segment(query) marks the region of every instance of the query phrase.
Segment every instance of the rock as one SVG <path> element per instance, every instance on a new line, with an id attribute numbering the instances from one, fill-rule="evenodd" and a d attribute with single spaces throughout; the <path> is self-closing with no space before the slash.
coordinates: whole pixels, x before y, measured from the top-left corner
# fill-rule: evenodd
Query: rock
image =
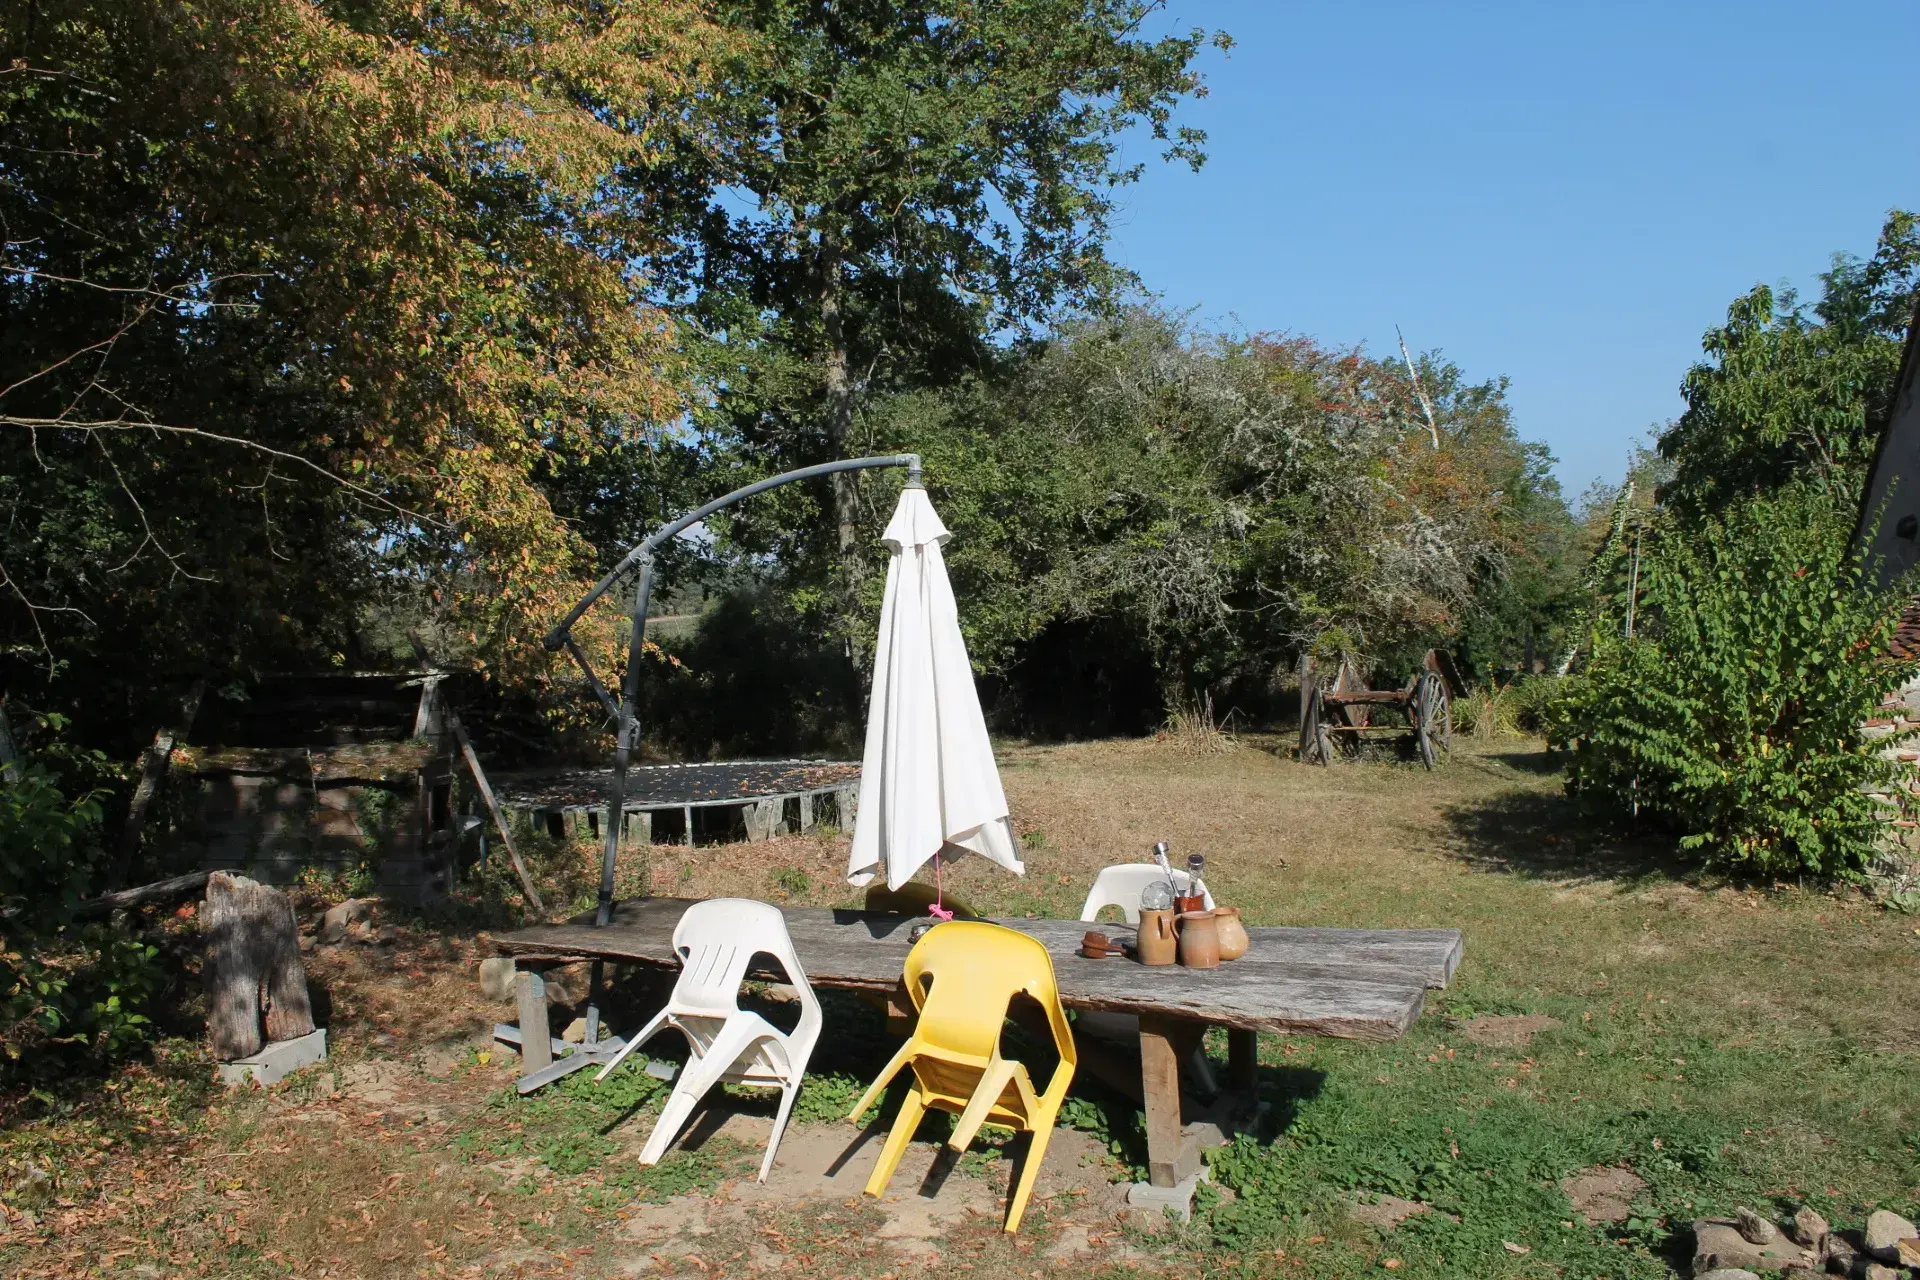
<path id="1" fill-rule="evenodd" d="M 53 1177 L 48 1171 L 29 1162 L 24 1176 L 13 1185 L 9 1197 L 18 1205 L 28 1208 L 43 1207 L 52 1203 L 55 1197 L 55 1185 Z"/>
<path id="2" fill-rule="evenodd" d="M 494 957 L 481 961 L 479 967 L 479 985 L 484 996 L 496 1002 L 510 1002 L 516 999 L 515 980 L 516 965 L 512 957 Z"/>
<path id="3" fill-rule="evenodd" d="M 1761 1280 L 1754 1272 L 1735 1268 L 1720 1268 L 1697 1276 L 1695 1280 Z"/>
<path id="4" fill-rule="evenodd" d="M 1868 1216 L 1864 1236 L 1864 1251 L 1881 1262 L 1896 1263 L 1899 1257 L 1897 1247 L 1899 1241 L 1920 1235 L 1920 1230 L 1910 1221 L 1889 1211 L 1878 1210 Z"/>
<path id="5" fill-rule="evenodd" d="M 1910 1268 L 1920 1268 L 1920 1237 L 1899 1240 L 1896 1244 L 1896 1249 L 1898 1265 Z"/>
<path id="6" fill-rule="evenodd" d="M 1870 1262 L 1860 1274 L 1864 1280 L 1908 1280 L 1900 1270 L 1877 1263 Z"/>
<path id="7" fill-rule="evenodd" d="M 586 1036 L 587 1024 L 585 1018 L 575 1018 L 567 1026 L 563 1032 L 561 1037 L 563 1041 L 576 1044 L 584 1044 Z"/>
<path id="8" fill-rule="evenodd" d="M 319 942 L 324 945 L 336 945 L 345 941 L 352 926 L 363 924 L 370 918 L 374 902 L 364 899 L 347 899 L 327 910 L 322 918 L 319 934 Z"/>
<path id="9" fill-rule="evenodd" d="M 1782 1280 L 1825 1280 L 1825 1273 L 1813 1267 L 1791 1266 L 1781 1273 Z"/>
<path id="10" fill-rule="evenodd" d="M 380 946 L 391 946 L 397 944 L 401 936 L 399 926 L 392 924 L 387 924 L 380 927 L 375 939 Z"/>
<path id="11" fill-rule="evenodd" d="M 1730 1220 L 1702 1219 L 1693 1224 L 1696 1242 L 1693 1270 L 1696 1276 L 1710 1272 L 1717 1268 L 1772 1272 L 1780 1272 L 1791 1266 L 1817 1266 L 1817 1257 L 1776 1233 L 1772 1241 L 1763 1244 L 1750 1241 L 1741 1234 L 1738 1222 Z"/>
<path id="12" fill-rule="evenodd" d="M 1844 1235 L 1830 1232 L 1825 1243 L 1824 1255 L 1829 1272 L 1838 1275 L 1849 1275 L 1855 1268 L 1855 1264 L 1858 1258 L 1858 1251 L 1854 1243 Z"/>
<path id="13" fill-rule="evenodd" d="M 1822 1253 L 1831 1229 L 1826 1219 L 1809 1206 L 1803 1206 L 1794 1214 L 1789 1233 L 1796 1242 L 1818 1254 Z"/>
<path id="14" fill-rule="evenodd" d="M 1750 1243 L 1758 1245 L 1765 1245 L 1774 1241 L 1780 1235 L 1773 1224 L 1753 1210 L 1743 1206 L 1736 1209 L 1736 1218 L 1737 1228 L 1741 1236 Z"/>

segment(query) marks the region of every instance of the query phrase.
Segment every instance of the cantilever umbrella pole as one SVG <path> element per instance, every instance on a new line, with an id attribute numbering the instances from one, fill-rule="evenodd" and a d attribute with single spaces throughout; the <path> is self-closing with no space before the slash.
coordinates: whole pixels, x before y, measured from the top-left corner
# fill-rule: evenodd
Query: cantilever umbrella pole
<path id="1" fill-rule="evenodd" d="M 901 454 L 834 461 L 789 471 L 740 488 L 662 525 L 641 542 L 580 601 L 544 639 L 548 650 L 567 648 L 602 703 L 612 703 L 571 634 L 571 628 L 595 601 L 607 593 L 624 573 L 637 566 L 640 572 L 631 613 L 628 659 L 617 712 L 618 729 L 606 811 L 601 879 L 597 901 L 596 926 L 605 926 L 611 918 L 616 860 L 622 833 L 626 775 L 641 732 L 635 709 L 638 691 L 641 650 L 653 586 L 654 551 L 683 531 L 746 498 L 797 481 L 851 471 L 889 467 L 907 467 L 909 486 L 921 484 L 922 460 L 918 454 Z"/>
<path id="2" fill-rule="evenodd" d="M 742 487 L 662 525 L 641 542 L 583 598 L 543 640 L 548 651 L 568 650 L 598 700 L 615 714 L 618 726 L 606 808 L 601 876 L 595 916 L 596 927 L 605 927 L 611 920 L 617 855 L 623 833 L 626 776 L 641 734 L 636 710 L 641 652 L 654 582 L 654 551 L 685 530 L 745 498 L 795 481 L 858 470 L 900 466 L 908 468 L 908 486 L 920 487 L 923 462 L 918 454 L 902 454 L 835 461 L 790 471 Z M 607 593 L 624 573 L 637 566 L 640 571 L 631 612 L 627 664 L 617 708 L 570 630 L 599 598 Z M 520 1092 L 526 1093 L 571 1072 L 610 1059 L 623 1045 L 617 1038 L 601 1042 L 598 1000 L 603 981 L 603 961 L 592 962 L 585 1042 L 574 1054 L 520 1080 Z"/>

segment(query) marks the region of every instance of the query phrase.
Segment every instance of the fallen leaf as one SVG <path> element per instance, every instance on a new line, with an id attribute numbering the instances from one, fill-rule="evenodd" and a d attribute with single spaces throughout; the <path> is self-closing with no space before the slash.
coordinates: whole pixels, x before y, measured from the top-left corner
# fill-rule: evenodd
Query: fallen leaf
<path id="1" fill-rule="evenodd" d="M 1528 1255 L 1531 1251 L 1530 1247 L 1508 1241 L 1503 1241 L 1503 1247 L 1509 1252 L 1516 1255 Z"/>
<path id="2" fill-rule="evenodd" d="M 1390 1270 L 1397 1269 L 1402 1265 L 1402 1260 L 1398 1258 L 1388 1258 L 1383 1261 L 1381 1265 L 1385 1268 Z"/>

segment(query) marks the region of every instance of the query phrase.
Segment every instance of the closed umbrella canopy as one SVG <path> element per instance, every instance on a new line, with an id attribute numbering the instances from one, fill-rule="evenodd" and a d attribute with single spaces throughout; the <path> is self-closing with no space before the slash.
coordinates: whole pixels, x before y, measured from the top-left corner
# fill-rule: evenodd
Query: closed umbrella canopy
<path id="1" fill-rule="evenodd" d="M 983 856 L 1018 874 L 1024 874 L 961 632 L 940 545 L 950 536 L 921 488 L 905 488 L 883 537 L 892 550 L 878 635 L 862 778 L 848 878 L 856 886 L 881 878 L 895 890 L 938 853 L 946 860 L 969 852 Z"/>

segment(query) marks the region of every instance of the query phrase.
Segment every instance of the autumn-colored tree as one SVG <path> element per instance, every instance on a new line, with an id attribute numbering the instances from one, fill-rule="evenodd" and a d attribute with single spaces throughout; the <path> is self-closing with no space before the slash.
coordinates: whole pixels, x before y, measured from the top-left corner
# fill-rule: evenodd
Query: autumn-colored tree
<path id="1" fill-rule="evenodd" d="M 1028 662 L 1049 627 L 1081 626 L 1080 647 L 1139 654 L 1159 681 L 1158 700 L 1172 704 L 1236 682 L 1261 686 L 1302 652 L 1396 665 L 1479 626 L 1477 656 L 1488 667 L 1519 661 L 1531 622 L 1550 646 L 1563 625 L 1573 523 L 1547 470 L 1551 458 L 1515 432 L 1500 380 L 1476 384 L 1437 356 L 1420 360 L 1421 382 L 1435 413 L 1430 426 L 1404 364 L 1295 337 L 1211 335 L 1149 308 L 1133 308 L 1114 319 L 1070 325 L 995 379 L 974 379 L 952 392 L 908 394 L 873 404 L 859 426 L 890 447 L 921 449 L 943 517 L 956 534 L 948 553 L 975 661 L 1004 672 Z"/>
<path id="2" fill-rule="evenodd" d="M 591 564 L 592 549 L 567 522 L 565 470 L 607 449 L 645 452 L 684 402 L 669 322 L 645 306 L 637 265 L 655 245 L 645 204 L 616 182 L 684 143 L 700 68 L 731 45 L 689 2 L 616 0 L 586 8 L 525 0 L 355 0 L 14 0 L 0 32 L 0 501 L 7 529 L 0 570 L 7 685 L 140 734 L 170 676 L 188 669 L 237 677 L 267 664 L 366 661 L 368 603 L 402 596 L 434 599 L 438 638 L 492 664 L 532 661 L 529 640 Z"/>

